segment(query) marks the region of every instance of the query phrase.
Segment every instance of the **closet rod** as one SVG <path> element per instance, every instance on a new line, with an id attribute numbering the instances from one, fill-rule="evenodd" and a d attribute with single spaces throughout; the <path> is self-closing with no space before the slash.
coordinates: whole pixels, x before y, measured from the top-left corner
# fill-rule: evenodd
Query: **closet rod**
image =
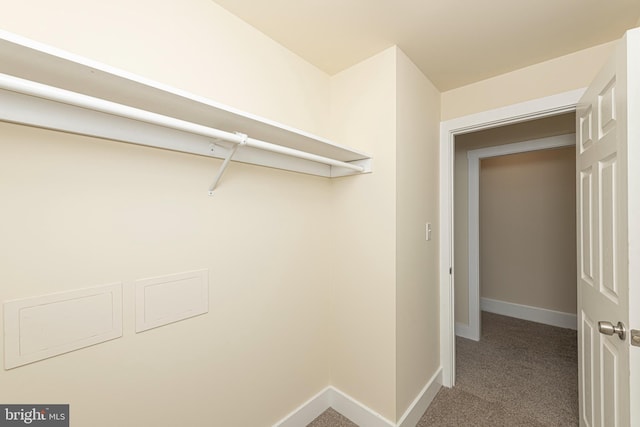
<path id="1" fill-rule="evenodd" d="M 229 132 L 155 113 L 105 100 L 4 74 L 0 73 L 0 89 L 6 90 L 100 112 L 160 126 L 229 142 L 240 145 L 245 145 L 260 149 L 329 165 L 348 169 L 364 173 L 364 167 L 349 163 L 255 139 L 243 135 Z"/>

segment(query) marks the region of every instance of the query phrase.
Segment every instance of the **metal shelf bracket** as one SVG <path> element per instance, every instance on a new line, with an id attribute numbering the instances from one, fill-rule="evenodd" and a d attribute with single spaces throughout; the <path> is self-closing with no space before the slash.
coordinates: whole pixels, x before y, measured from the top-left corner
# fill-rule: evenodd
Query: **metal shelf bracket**
<path id="1" fill-rule="evenodd" d="M 214 190 L 215 190 L 217 186 L 228 166 L 232 158 L 236 152 L 239 147 L 247 144 L 248 135 L 238 132 L 234 132 L 240 139 L 239 143 L 234 143 L 228 154 L 225 158 L 213 182 L 208 191 L 208 193 L 210 196 L 214 194 Z"/>

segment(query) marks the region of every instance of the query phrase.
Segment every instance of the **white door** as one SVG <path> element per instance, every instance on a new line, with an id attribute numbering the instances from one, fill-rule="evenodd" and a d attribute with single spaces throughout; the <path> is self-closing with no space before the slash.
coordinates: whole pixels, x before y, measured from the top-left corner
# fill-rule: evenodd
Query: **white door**
<path id="1" fill-rule="evenodd" d="M 636 222 L 640 221 L 640 207 L 638 203 L 640 188 L 640 146 L 640 28 L 628 32 L 618 44 L 615 53 L 588 89 L 579 103 L 576 116 L 577 126 L 578 294 L 578 324 L 580 426 L 622 427 L 640 426 L 640 396 L 639 389 L 640 347 L 631 347 L 630 327 L 640 329 L 640 309 L 638 273 L 639 255 L 638 240 L 640 236 Z M 615 327 L 620 321 L 626 330 L 624 334 L 609 329 L 613 336 L 599 331 L 600 321 L 609 322 Z"/>

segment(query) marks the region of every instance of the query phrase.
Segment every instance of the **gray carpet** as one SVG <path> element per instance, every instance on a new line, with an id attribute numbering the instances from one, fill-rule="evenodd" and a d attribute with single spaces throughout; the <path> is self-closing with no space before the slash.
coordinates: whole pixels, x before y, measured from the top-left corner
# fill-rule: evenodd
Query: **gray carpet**
<path id="1" fill-rule="evenodd" d="M 342 415 L 331 408 L 330 408 L 325 411 L 306 427 L 358 427 L 356 424 L 352 422 L 347 418 Z"/>
<path id="2" fill-rule="evenodd" d="M 457 385 L 452 389 L 441 389 L 417 426 L 488 426 L 510 426 L 553 427 L 578 426 L 577 335 L 574 331 L 483 312 L 482 317 L 483 326 L 481 342 L 457 338 Z"/>
<path id="3" fill-rule="evenodd" d="M 483 312 L 482 316 L 483 328 L 481 342 L 457 338 L 457 385 L 451 389 L 442 388 L 419 422 L 418 427 L 434 426 L 441 427 L 563 427 L 578 426 L 577 363 L 577 335 L 574 331 Z M 310 424 L 309 427 L 358 427 L 353 423 L 330 408 Z"/>

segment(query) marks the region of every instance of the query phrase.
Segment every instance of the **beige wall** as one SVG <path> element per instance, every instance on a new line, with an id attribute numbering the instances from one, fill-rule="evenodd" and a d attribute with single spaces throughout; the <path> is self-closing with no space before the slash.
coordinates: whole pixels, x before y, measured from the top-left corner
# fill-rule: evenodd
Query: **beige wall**
<path id="1" fill-rule="evenodd" d="M 575 146 L 482 159 L 480 173 L 480 275 L 481 297 L 575 314 L 577 297 L 576 278 Z"/>
<path id="2" fill-rule="evenodd" d="M 391 420 L 398 420 L 439 367 L 438 330 L 432 326 L 438 322 L 437 245 L 437 204 L 431 202 L 437 193 L 438 129 L 439 93 L 402 51 L 393 47 L 331 78 L 332 138 L 338 142 L 355 141 L 365 150 L 374 153 L 374 172 L 370 175 L 337 180 L 332 183 L 333 198 L 332 209 L 338 219 L 335 228 L 339 241 L 334 250 L 332 329 L 332 384 Z M 433 240 L 426 243 L 424 229 L 426 221 L 432 221 L 434 229 Z"/>
<path id="3" fill-rule="evenodd" d="M 0 226 L 0 301 L 124 280 L 125 297 L 123 338 L 8 371 L 0 370 L 0 401 L 7 403 L 44 402 L 70 403 L 74 426 L 138 426 L 217 425 L 246 427 L 272 424 L 329 384 L 329 331 L 331 270 L 326 259 L 334 246 L 330 180 L 235 163 L 231 164 L 214 198 L 206 191 L 221 162 L 195 156 L 0 123 L 0 193 L 3 197 Z M 207 0 L 171 2 L 114 0 L 109 2 L 57 1 L 1 2 L 0 27 L 316 133 L 328 134 L 330 78 Z M 210 270 L 210 310 L 209 314 L 139 334 L 133 332 L 132 282 L 136 279 L 202 268 Z"/>
<path id="4" fill-rule="evenodd" d="M 119 0 L 104 2 L 77 0 L 63 0 L 55 2 L 44 0 L 0 0 L 0 28 L 153 79 L 280 122 L 318 134 L 326 134 L 328 123 L 328 75 L 315 68 L 210 0 L 165 1 L 141 0 L 130 2 Z"/>
<path id="5" fill-rule="evenodd" d="M 396 197 L 396 274 L 397 394 L 396 399 L 397 417 L 401 416 L 439 367 L 439 335 L 436 326 L 439 322 L 438 263 L 439 228 L 436 198 L 438 185 L 438 155 L 440 94 L 403 52 L 399 50 L 397 66 L 397 147 L 396 162 L 397 166 Z M 433 231 L 432 240 L 426 242 L 424 225 L 431 221 Z"/>
<path id="6" fill-rule="evenodd" d="M 204 425 L 201 415 L 214 413 L 216 426 L 271 425 L 331 383 L 391 420 L 396 420 L 438 368 L 437 329 L 428 325 L 437 318 L 436 250 L 437 232 L 435 196 L 439 94 L 396 47 L 330 78 L 207 0 L 192 0 L 159 4 L 145 0 L 132 4 L 119 0 L 103 4 L 66 0 L 54 6 L 44 0 L 18 4 L 3 0 L 2 28 L 335 140 L 374 154 L 374 174 L 332 180 L 233 163 L 213 198 L 205 191 L 220 164 L 219 160 L 0 123 L 3 140 L 0 161 L 0 189 L 5 205 L 0 231 L 7 244 L 0 247 L 0 283 L 0 301 L 119 281 L 125 282 L 124 336 L 120 339 L 1 373 L 0 402 L 70 402 L 75 424 L 95 426 L 128 425 Z M 210 269 L 210 313 L 138 335 L 133 332 L 133 280 L 202 268 Z M 434 222 L 434 241 L 423 242 L 425 221 Z M 417 160 L 428 155 L 431 167 Z M 418 198 L 417 210 L 411 210 L 413 196 Z M 396 217 L 408 220 L 398 226 Z"/>
<path id="7" fill-rule="evenodd" d="M 372 174 L 332 181 L 331 208 L 335 215 L 335 247 L 333 251 L 333 270 L 330 285 L 332 290 L 331 369 L 331 384 L 390 419 L 395 418 L 395 396 L 396 334 L 395 327 L 396 305 L 395 288 L 396 220 L 395 203 L 396 181 L 396 48 L 391 48 L 331 78 L 332 139 L 339 143 L 349 141 L 366 151 L 374 154 L 374 170 Z"/>
<path id="8" fill-rule="evenodd" d="M 0 232 L 5 243 L 1 246 L 0 300 L 32 296 L 124 280 L 124 338 L 1 373 L 0 399 L 5 402 L 70 402 L 74 424 L 95 426 L 134 425 L 202 425 L 203 413 L 214 414 L 218 423 L 231 426 L 262 425 L 274 422 L 301 402 L 301 396 L 311 396 L 328 383 L 327 291 L 328 274 L 321 260 L 327 250 L 329 226 L 320 216 L 328 214 L 328 184 L 323 180 L 233 164 L 215 198 L 206 196 L 206 187 L 217 164 L 209 159 L 4 124 L 0 128 L 3 138 L 0 165 L 0 192 L 4 197 Z M 201 268 L 210 269 L 210 310 L 209 314 L 140 334 L 133 333 L 133 280 Z"/>
<path id="9" fill-rule="evenodd" d="M 565 134 L 573 133 L 575 128 L 575 115 L 571 113 L 523 123 L 457 136 L 455 142 L 455 167 L 454 190 L 455 203 L 454 224 L 454 240 L 455 288 L 455 317 L 457 323 L 468 324 L 468 163 L 467 154 L 470 150 Z"/>
<path id="10" fill-rule="evenodd" d="M 586 87 L 591 81 L 613 51 L 614 42 L 593 47 L 488 79 L 442 93 L 442 102 L 441 119 L 445 121 L 454 118 L 565 92 Z"/>
<path id="11" fill-rule="evenodd" d="M 0 193 L 4 196 L 0 234 L 9 245 L 0 245 L 0 301 L 122 280 L 125 286 L 124 338 L 1 373 L 0 402 L 58 401 L 71 403 L 75 424 L 96 426 L 127 425 L 202 425 L 202 410 L 215 414 L 217 424 L 228 426 L 270 425 L 331 383 L 388 418 L 396 421 L 437 367 L 437 325 L 421 323 L 437 319 L 436 249 L 438 236 L 436 177 L 438 117 L 448 118 L 581 86 L 610 48 L 602 46 L 442 94 L 440 112 L 437 92 L 397 48 L 391 48 L 331 78 L 208 0 L 87 2 L 78 0 L 16 2 L 1 0 L 0 28 L 160 81 L 372 153 L 374 157 L 374 174 L 332 180 L 232 163 L 214 199 L 205 192 L 220 162 L 212 159 L 10 125 L 1 123 Z M 210 314 L 137 335 L 133 333 L 132 282 L 138 278 L 209 267 L 211 283 Z M 434 223 L 434 241 L 422 241 L 426 221 Z M 572 80 L 559 71 L 570 68 L 583 79 Z M 101 410 L 108 401 L 111 412 Z"/>

